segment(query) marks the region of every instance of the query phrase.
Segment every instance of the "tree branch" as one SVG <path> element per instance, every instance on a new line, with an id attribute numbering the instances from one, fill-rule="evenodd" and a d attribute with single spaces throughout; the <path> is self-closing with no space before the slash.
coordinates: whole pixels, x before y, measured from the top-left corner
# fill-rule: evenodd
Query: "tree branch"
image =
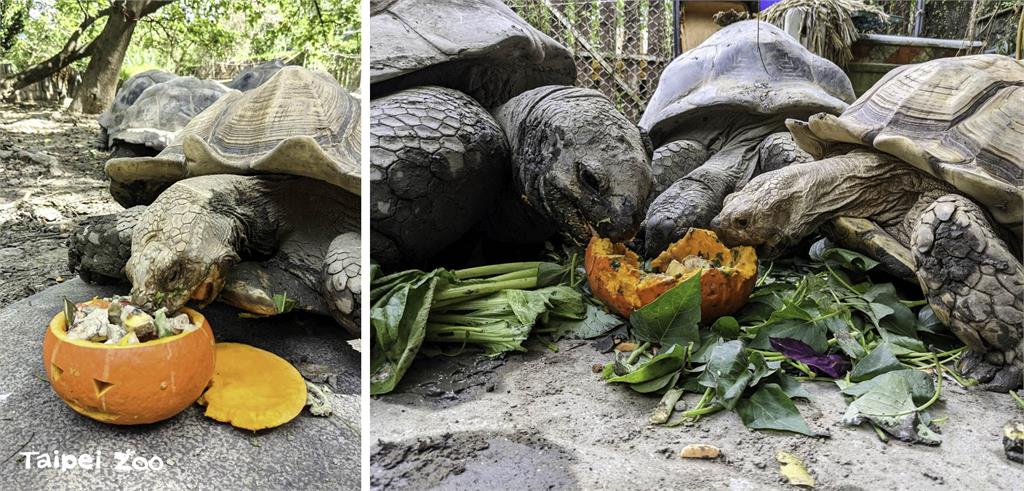
<path id="1" fill-rule="evenodd" d="M 7 99 L 17 90 L 42 80 L 70 64 L 90 55 L 94 41 L 85 46 L 80 46 L 79 41 L 82 35 L 98 20 L 109 16 L 115 11 L 111 6 L 101 10 L 92 16 L 87 16 L 70 36 L 61 51 L 46 60 L 15 74 L 0 80 L 0 99 Z"/>

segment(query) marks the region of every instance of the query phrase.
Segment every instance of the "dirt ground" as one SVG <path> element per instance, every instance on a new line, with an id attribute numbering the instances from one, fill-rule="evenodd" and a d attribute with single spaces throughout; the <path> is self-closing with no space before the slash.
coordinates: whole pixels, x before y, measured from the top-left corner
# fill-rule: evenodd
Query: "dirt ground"
<path id="1" fill-rule="evenodd" d="M 0 104 L 0 305 L 6 305 L 73 277 L 67 266 L 67 241 L 78 219 L 86 216 L 116 212 L 122 208 L 109 196 L 102 166 L 109 154 L 97 148 L 100 129 L 95 116 L 78 116 L 66 114 L 53 105 Z"/>
<path id="2" fill-rule="evenodd" d="M 794 489 L 782 481 L 775 452 L 783 449 L 800 457 L 817 481 L 816 489 L 1019 489 L 1024 479 L 1024 467 L 1005 459 L 1001 429 L 1008 420 L 1024 416 L 1009 395 L 962 388 L 947 380 L 942 399 L 933 408 L 933 415 L 949 417 L 941 427 L 943 443 L 937 447 L 882 441 L 867 427 L 851 427 L 841 423 L 846 404 L 832 382 L 804 383 L 814 400 L 796 403 L 812 430 L 829 436 L 817 438 L 785 433 L 747 430 L 734 413 L 713 413 L 691 426 L 665 427 L 646 424 L 659 397 L 638 394 L 626 387 L 603 383 L 591 366 L 611 360 L 589 342 L 562 341 L 556 354 L 535 346 L 530 352 L 494 361 L 468 355 L 440 360 L 418 360 L 394 393 L 371 401 L 371 488 L 376 489 L 728 489 L 733 490 Z M 714 460 L 693 460 L 677 457 L 681 449 L 692 442 L 718 446 L 724 455 Z M 691 408 L 698 398 L 691 393 L 684 398 Z"/>

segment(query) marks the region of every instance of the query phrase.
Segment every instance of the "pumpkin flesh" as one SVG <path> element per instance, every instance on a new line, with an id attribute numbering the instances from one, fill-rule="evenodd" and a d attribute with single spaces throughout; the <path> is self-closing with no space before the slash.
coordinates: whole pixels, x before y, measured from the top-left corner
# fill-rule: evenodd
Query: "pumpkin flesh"
<path id="1" fill-rule="evenodd" d="M 753 248 L 744 246 L 729 249 L 721 243 L 714 232 L 701 229 L 691 229 L 683 238 L 672 244 L 650 263 L 651 273 L 642 269 L 637 255 L 623 244 L 616 244 L 607 239 L 593 236 L 586 250 L 585 267 L 593 294 L 613 311 L 625 317 L 653 301 L 662 294 L 696 274 L 701 274 L 701 317 L 706 323 L 722 316 L 732 314 L 744 305 L 752 292 L 757 275 L 757 259 Z"/>
<path id="2" fill-rule="evenodd" d="M 300 414 L 306 403 L 307 393 L 305 381 L 297 369 L 285 360 L 270 352 L 240 343 L 218 343 L 216 347 L 217 361 L 210 387 L 198 402 L 206 407 L 205 416 L 221 422 L 229 423 L 233 426 L 254 431 L 279 426 L 293 419 Z"/>

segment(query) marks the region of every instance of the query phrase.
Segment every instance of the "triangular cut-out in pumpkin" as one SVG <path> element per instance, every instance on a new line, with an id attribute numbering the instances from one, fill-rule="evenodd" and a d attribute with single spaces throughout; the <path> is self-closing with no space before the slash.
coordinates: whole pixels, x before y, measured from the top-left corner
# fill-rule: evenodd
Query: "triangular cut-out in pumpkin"
<path id="1" fill-rule="evenodd" d="M 61 377 L 63 374 L 63 370 L 56 365 L 52 363 L 51 364 L 51 375 L 54 382 L 58 381 Z"/>
<path id="2" fill-rule="evenodd" d="M 97 397 L 103 397 L 107 391 L 108 391 L 112 388 L 114 384 L 96 379 L 94 379 L 95 389 L 96 387 L 96 393 Z"/>

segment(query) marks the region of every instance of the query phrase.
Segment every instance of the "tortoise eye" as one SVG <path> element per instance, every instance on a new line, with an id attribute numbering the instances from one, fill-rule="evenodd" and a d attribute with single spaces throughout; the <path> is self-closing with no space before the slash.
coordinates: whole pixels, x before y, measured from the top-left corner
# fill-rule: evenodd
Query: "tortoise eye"
<path id="1" fill-rule="evenodd" d="M 578 171 L 580 179 L 583 185 L 590 189 L 592 191 L 597 192 L 601 190 L 602 186 L 602 182 L 599 176 L 586 165 L 582 163 L 578 163 Z"/>
<path id="2" fill-rule="evenodd" d="M 745 228 L 749 226 L 749 221 L 746 217 L 741 217 L 736 219 L 736 225 L 739 227 Z"/>

